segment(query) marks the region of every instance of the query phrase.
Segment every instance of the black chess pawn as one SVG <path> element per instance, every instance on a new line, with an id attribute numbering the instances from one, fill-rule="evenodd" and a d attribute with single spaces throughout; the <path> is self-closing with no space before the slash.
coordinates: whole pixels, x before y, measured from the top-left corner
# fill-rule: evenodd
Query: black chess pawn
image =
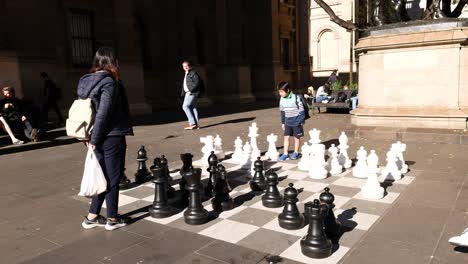
<path id="1" fill-rule="evenodd" d="M 190 167 L 183 172 L 183 177 L 187 182 L 186 189 L 190 192 L 189 199 L 189 204 L 187 208 L 184 213 L 184 219 L 187 224 L 194 225 L 200 225 L 206 223 L 208 220 L 208 212 L 203 206 L 201 200 L 200 185 L 201 187 L 201 169 L 197 168 Z"/>
<path id="2" fill-rule="evenodd" d="M 126 168 L 123 168 L 122 173 L 122 177 L 119 183 L 119 189 L 121 190 L 125 190 L 130 188 L 131 181 L 128 179 L 125 173 Z"/>
<path id="3" fill-rule="evenodd" d="M 327 206 L 325 208 L 327 212 L 324 220 L 325 232 L 328 238 L 330 238 L 334 243 L 338 243 L 337 242 L 340 230 L 340 224 L 337 220 L 334 214 L 333 210 L 335 206 L 334 203 L 335 198 L 328 187 L 326 187 L 325 189 L 324 187 L 324 192 L 320 194 L 319 198 L 321 203 Z"/>
<path id="4" fill-rule="evenodd" d="M 283 206 L 284 202 L 283 196 L 280 193 L 277 186 L 279 182 L 278 181 L 278 176 L 273 170 L 269 170 L 267 173 L 267 183 L 268 185 L 265 193 L 262 197 L 262 202 L 263 206 L 270 208 L 277 208 Z"/>
<path id="5" fill-rule="evenodd" d="M 285 189 L 284 196 L 284 203 L 285 203 L 283 211 L 278 217 L 280 227 L 290 230 L 294 230 L 303 228 L 305 224 L 305 219 L 303 215 L 299 211 L 297 207 L 298 197 L 298 193 L 297 189 L 293 187 L 293 183 L 289 183 L 289 187 Z"/>
<path id="6" fill-rule="evenodd" d="M 218 160 L 217 156 L 214 153 L 214 151 L 211 151 L 211 153 L 208 158 L 208 162 L 209 166 L 207 169 L 208 173 L 209 171 L 209 176 L 207 184 L 204 189 L 205 195 L 207 197 L 211 197 L 213 196 L 213 192 L 214 182 L 216 179 L 217 170 Z"/>
<path id="7" fill-rule="evenodd" d="M 266 188 L 266 182 L 264 174 L 264 164 L 260 157 L 258 157 L 256 161 L 254 163 L 254 170 L 255 172 L 253 177 L 249 183 L 250 187 L 253 191 L 264 191 Z"/>
<path id="8" fill-rule="evenodd" d="M 174 198 L 175 194 L 175 190 L 172 186 L 172 178 L 170 175 L 168 164 L 168 162 L 164 154 L 161 157 L 161 164 L 164 169 L 164 175 L 166 178 L 167 179 L 166 190 L 168 198 Z"/>
<path id="9" fill-rule="evenodd" d="M 138 166 L 137 171 L 135 174 L 135 182 L 139 183 L 143 183 L 149 180 L 151 180 L 151 174 L 148 170 L 146 165 L 147 157 L 147 153 L 144 147 L 145 146 L 141 146 L 137 153 L 137 157 L 136 159 L 138 163 Z"/>
<path id="10" fill-rule="evenodd" d="M 166 191 L 167 179 L 164 172 L 165 168 L 161 163 L 161 159 L 157 158 L 154 161 L 154 165 L 152 169 L 154 179 L 153 181 L 155 184 L 155 194 L 153 204 L 149 209 L 150 215 L 154 218 L 163 218 L 168 217 L 172 215 L 174 211 L 172 207 L 168 203 L 167 193 Z"/>
<path id="11" fill-rule="evenodd" d="M 228 182 L 226 174 L 226 170 L 224 166 L 219 164 L 217 168 L 217 172 L 214 189 L 214 197 L 211 201 L 213 210 L 218 211 L 224 211 L 231 210 L 234 206 L 233 200 L 228 193 L 232 190 Z"/>
<path id="12" fill-rule="evenodd" d="M 302 253 L 306 256 L 319 259 L 329 257 L 332 253 L 332 242 L 327 237 L 324 230 L 324 218 L 325 214 L 323 209 L 320 205 L 320 201 L 316 199 L 312 202 L 309 202 L 304 205 L 304 213 L 309 221 L 309 226 L 307 235 L 302 238 L 300 242 L 301 248 Z"/>

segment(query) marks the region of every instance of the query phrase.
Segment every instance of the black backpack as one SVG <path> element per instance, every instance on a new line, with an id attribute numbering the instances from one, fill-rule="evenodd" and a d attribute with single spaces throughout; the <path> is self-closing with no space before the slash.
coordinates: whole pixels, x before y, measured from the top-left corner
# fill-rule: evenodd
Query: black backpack
<path id="1" fill-rule="evenodd" d="M 305 116 L 305 120 L 309 119 L 310 117 L 309 110 L 309 106 L 305 98 L 301 95 L 296 95 L 295 93 L 296 99 L 296 104 L 299 110 L 299 104 L 297 98 L 298 96 L 301 101 L 301 102 L 303 105 Z"/>

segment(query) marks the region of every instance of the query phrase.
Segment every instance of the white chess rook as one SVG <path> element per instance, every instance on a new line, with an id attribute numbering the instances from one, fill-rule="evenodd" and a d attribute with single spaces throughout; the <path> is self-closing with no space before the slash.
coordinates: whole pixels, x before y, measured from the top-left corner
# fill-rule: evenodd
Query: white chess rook
<path id="1" fill-rule="evenodd" d="M 361 192 L 363 196 L 364 197 L 370 199 L 380 199 L 384 197 L 385 189 L 380 186 L 380 182 L 378 180 L 377 174 L 379 170 L 378 165 L 378 157 L 374 150 L 371 150 L 369 156 L 367 157 L 368 171 L 368 177 L 365 185 L 362 187 Z"/>
<path id="2" fill-rule="evenodd" d="M 357 152 L 357 161 L 355 166 L 352 171 L 353 171 L 353 176 L 360 178 L 367 178 L 368 174 L 368 168 L 366 160 L 367 156 L 367 152 L 362 145 L 359 150 Z"/>
<path id="3" fill-rule="evenodd" d="M 279 154 L 279 153 L 276 148 L 276 142 L 278 137 L 272 133 L 266 137 L 269 144 L 268 150 L 265 154 L 265 158 L 273 161 L 277 161 Z"/>

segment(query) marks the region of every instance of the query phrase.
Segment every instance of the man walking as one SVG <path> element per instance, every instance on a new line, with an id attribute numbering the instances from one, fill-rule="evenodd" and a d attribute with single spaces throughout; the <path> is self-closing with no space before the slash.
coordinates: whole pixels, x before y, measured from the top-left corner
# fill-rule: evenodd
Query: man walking
<path id="1" fill-rule="evenodd" d="M 183 61 L 182 67 L 185 72 L 185 76 L 183 80 L 181 95 L 184 99 L 182 108 L 188 118 L 189 126 L 185 127 L 186 130 L 199 129 L 199 121 L 197 107 L 197 99 L 198 95 L 202 92 L 203 88 L 203 82 L 197 72 L 193 69 L 188 61 Z"/>
<path id="2" fill-rule="evenodd" d="M 44 121 L 46 125 L 48 121 L 48 113 L 51 108 L 56 112 L 60 126 L 64 125 L 64 120 L 59 108 L 57 102 L 60 98 L 60 93 L 59 89 L 46 72 L 41 72 L 40 75 L 43 80 L 44 84 L 43 91 L 42 113 L 43 123 Z"/>

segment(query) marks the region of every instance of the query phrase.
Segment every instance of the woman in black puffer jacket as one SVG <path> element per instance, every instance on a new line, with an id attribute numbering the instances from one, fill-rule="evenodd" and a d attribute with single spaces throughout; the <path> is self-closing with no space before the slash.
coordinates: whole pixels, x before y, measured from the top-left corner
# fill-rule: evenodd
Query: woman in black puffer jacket
<path id="1" fill-rule="evenodd" d="M 120 79 L 118 68 L 118 61 L 113 49 L 108 47 L 102 47 L 96 52 L 91 73 L 84 75 L 79 82 L 77 91 L 79 98 L 83 99 L 90 98 L 95 109 L 95 119 L 90 139 L 87 143 L 88 147 L 94 150 L 96 156 L 101 166 L 107 181 L 108 186 L 107 191 L 93 198 L 91 204 L 88 214 L 82 224 L 84 228 L 93 228 L 97 226 L 104 226 L 108 230 L 113 230 L 127 225 L 129 219 L 119 216 L 117 211 L 119 194 L 119 183 L 123 175 L 125 164 L 126 142 L 125 136 L 134 134 L 131 124 L 128 101 L 124 87 Z M 107 215 L 107 219 L 100 215 L 100 211 L 104 200 L 106 201 Z"/>

